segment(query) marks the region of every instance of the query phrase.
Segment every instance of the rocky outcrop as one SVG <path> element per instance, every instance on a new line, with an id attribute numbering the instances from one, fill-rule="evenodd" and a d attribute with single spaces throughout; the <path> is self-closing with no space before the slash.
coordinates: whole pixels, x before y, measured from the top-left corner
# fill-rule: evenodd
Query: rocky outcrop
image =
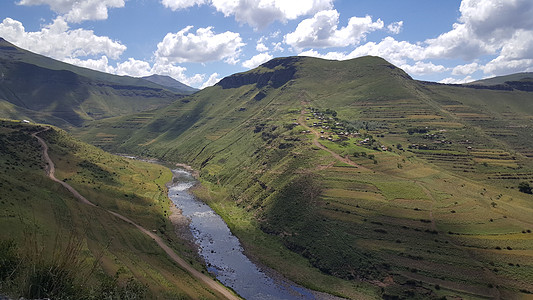
<path id="1" fill-rule="evenodd" d="M 256 69 L 252 71 L 232 75 L 221 80 L 217 85 L 225 89 L 242 87 L 240 86 L 255 84 L 258 89 L 268 85 L 274 88 L 279 88 L 295 77 L 296 69 L 295 63 L 300 59 L 297 57 L 288 57 L 286 58 L 274 59 L 260 66 L 264 68 Z M 265 72 L 265 68 L 270 69 Z"/>

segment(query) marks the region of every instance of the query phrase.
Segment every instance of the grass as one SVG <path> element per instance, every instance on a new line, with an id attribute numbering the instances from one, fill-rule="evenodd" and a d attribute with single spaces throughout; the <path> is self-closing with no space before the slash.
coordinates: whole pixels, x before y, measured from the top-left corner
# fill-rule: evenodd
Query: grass
<path id="1" fill-rule="evenodd" d="M 172 262 L 154 242 L 135 228 L 105 212 L 98 207 L 94 208 L 80 203 L 61 186 L 48 179 L 44 173 L 40 146 L 30 134 L 41 127 L 8 121 L 0 121 L 1 156 L 0 161 L 0 184 L 3 192 L 0 198 L 1 214 L 0 218 L 2 253 L 1 261 L 13 261 L 12 248 L 17 251 L 15 272 L 2 279 L 1 292 L 9 295 L 35 298 L 50 297 L 101 298 L 105 295 L 119 297 L 134 296 L 134 291 L 138 291 L 138 297 L 153 298 L 197 298 L 214 299 L 218 297 Z M 53 129 L 41 134 L 50 146 L 50 155 L 56 163 L 56 176 L 68 182 L 89 199 L 102 207 L 117 211 L 147 228 L 156 230 L 174 249 L 198 268 L 203 269 L 202 265 L 196 261 L 196 253 L 175 236 L 172 224 L 167 220 L 169 201 L 166 195 L 165 185 L 171 178 L 170 171 L 164 167 L 111 155 L 91 146 L 78 142 L 59 129 Z M 27 290 L 36 285 L 31 282 L 38 282 L 41 290 Z"/>
<path id="2" fill-rule="evenodd" d="M 520 290 L 533 290 L 527 279 L 532 266 L 526 262 L 517 273 L 515 267 L 503 264 L 494 272 L 491 259 L 483 255 L 489 250 L 508 246 L 501 243 L 502 237 L 511 243 L 516 234 L 531 227 L 532 203 L 528 195 L 517 192 L 518 182 L 532 180 L 531 141 L 531 94 L 526 92 L 479 90 L 421 83 L 409 79 L 407 75 L 379 58 L 367 57 L 345 62 L 335 62 L 309 58 L 279 60 L 276 67 L 253 70 L 235 77 L 246 83 L 231 89 L 216 85 L 162 110 L 153 111 L 153 119 L 144 123 L 134 116 L 98 122 L 77 135 L 113 151 L 134 153 L 188 163 L 196 168 L 207 190 L 204 194 L 212 193 L 210 203 L 224 218 L 252 255 L 297 280 L 298 275 L 288 269 L 300 270 L 300 261 L 305 262 L 327 278 L 341 282 L 382 282 L 386 286 L 378 296 L 403 297 L 424 293 L 435 298 L 446 296 L 491 297 L 497 292 L 490 284 L 506 295 L 521 295 Z M 330 153 L 312 145 L 313 133 L 302 133 L 303 127 L 294 124 L 301 116 L 309 126 L 320 120 L 312 112 L 327 112 L 328 129 L 323 128 L 325 138 L 318 141 L 329 149 L 363 167 L 355 168 L 338 161 Z M 281 87 L 255 85 L 253 79 L 274 69 L 279 73 L 296 67 L 296 75 Z M 316 198 L 301 199 L 303 178 L 315 178 L 304 186 L 322 191 Z M 326 282 L 316 276 L 305 284 L 331 291 Z M 337 141 L 341 132 L 356 130 L 360 135 Z M 528 238 L 524 238 L 520 251 L 531 251 Z M 279 248 L 298 256 L 279 257 Z M 376 290 L 369 287 L 368 296 L 376 296 Z M 366 145 L 359 143 L 363 138 L 370 138 Z M 268 242 L 261 242 L 256 236 L 264 236 Z M 464 276 L 457 273 L 454 268 L 462 268 Z M 111 142 L 101 139 L 113 135 Z"/>

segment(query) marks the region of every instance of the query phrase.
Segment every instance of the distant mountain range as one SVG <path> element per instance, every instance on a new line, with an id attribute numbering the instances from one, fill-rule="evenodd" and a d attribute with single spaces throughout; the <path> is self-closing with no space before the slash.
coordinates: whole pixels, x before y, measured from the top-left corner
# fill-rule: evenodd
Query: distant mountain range
<path id="1" fill-rule="evenodd" d="M 184 96 L 191 93 L 195 90 L 178 82 L 165 81 L 171 85 L 161 85 L 145 79 L 113 75 L 84 68 L 78 67 L 21 49 L 0 38 L 0 117 L 15 119 L 28 119 L 33 121 L 52 124 L 64 127 L 73 126 L 81 126 L 87 121 L 134 113 L 163 107 Z"/>

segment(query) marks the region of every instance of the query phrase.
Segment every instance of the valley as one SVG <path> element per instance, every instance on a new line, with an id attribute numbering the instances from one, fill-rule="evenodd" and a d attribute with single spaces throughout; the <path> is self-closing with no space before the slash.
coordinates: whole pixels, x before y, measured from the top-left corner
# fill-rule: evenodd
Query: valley
<path id="1" fill-rule="evenodd" d="M 83 244 L 84 256 L 99 262 L 98 273 L 114 276 L 119 287 L 130 278 L 147 286 L 147 295 L 163 298 L 215 298 L 219 295 L 176 265 L 146 236 L 128 224 L 98 210 L 111 210 L 149 230 L 154 229 L 159 237 L 200 272 L 206 272 L 194 249 L 176 235 L 168 219 L 170 209 L 165 184 L 172 178 L 169 169 L 110 155 L 103 151 L 128 154 L 173 163 L 186 163 L 196 169 L 200 183 L 190 191 L 219 214 L 238 238 L 250 259 L 273 269 L 305 288 L 349 299 L 525 298 L 533 294 L 533 196 L 523 188 L 533 182 L 533 98 L 528 80 L 514 77 L 495 85 L 447 85 L 417 81 L 402 70 L 380 58 L 370 56 L 344 61 L 331 61 L 307 57 L 276 58 L 252 70 L 223 78 L 219 83 L 188 96 L 180 96 L 156 107 L 86 119 L 80 123 L 60 123 L 69 133 L 57 128 L 39 133 L 50 145 L 50 158 L 56 163 L 56 176 L 99 207 L 84 206 L 65 191 L 51 184 L 44 174 L 37 143 L 31 136 L 41 127 L 19 122 L 2 121 L 3 185 L 11 190 L 2 203 L 7 212 L 0 221 L 7 230 L 2 238 L 17 236 L 17 241 L 24 240 L 24 224 L 34 224 L 37 233 L 48 238 L 73 226 Z M 55 223 L 46 222 L 49 215 L 54 215 Z"/>

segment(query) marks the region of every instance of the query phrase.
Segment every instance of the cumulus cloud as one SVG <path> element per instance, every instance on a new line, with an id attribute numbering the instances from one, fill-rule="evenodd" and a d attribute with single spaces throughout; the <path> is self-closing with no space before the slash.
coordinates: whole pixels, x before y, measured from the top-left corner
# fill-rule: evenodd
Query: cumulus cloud
<path id="1" fill-rule="evenodd" d="M 87 59 L 83 60 L 78 58 L 65 58 L 63 61 L 70 64 L 95 70 L 107 73 L 114 74 L 115 72 L 115 68 L 109 65 L 109 61 L 107 57 L 108 56 L 102 56 L 98 59 Z"/>
<path id="2" fill-rule="evenodd" d="M 459 23 L 455 23 L 452 30 L 442 34 L 435 39 L 430 39 L 426 41 L 427 46 L 426 57 L 438 57 L 453 58 L 460 57 L 466 60 L 471 60 L 484 55 L 492 55 L 496 54 L 504 48 L 508 48 L 524 40 L 515 38 L 516 34 L 520 32 L 525 33 L 533 31 L 533 2 L 529 0 L 462 0 L 460 8 L 461 15 L 459 19 Z M 532 37 L 523 36 L 527 41 Z"/>
<path id="3" fill-rule="evenodd" d="M 399 34 L 401 31 L 403 27 L 403 21 L 398 21 L 400 22 L 395 22 L 388 25 L 387 28 L 390 33 L 395 34 Z"/>
<path id="4" fill-rule="evenodd" d="M 200 6 L 208 3 L 210 1 L 206 0 L 162 0 L 161 2 L 164 6 L 169 8 L 173 10 L 173 11 L 188 8 L 196 5 Z"/>
<path id="5" fill-rule="evenodd" d="M 313 48 L 346 47 L 346 46 L 359 44 L 362 39 L 363 41 L 368 33 L 383 28 L 385 24 L 379 19 L 373 23 L 371 16 L 362 17 L 364 18 L 354 17 L 350 18 L 347 26 L 338 29 L 339 19 L 339 13 L 335 10 L 319 11 L 311 18 L 301 21 L 294 32 L 286 34 L 284 42 L 296 49 Z"/>
<path id="6" fill-rule="evenodd" d="M 241 23 L 245 23 L 255 28 L 263 28 L 275 21 L 285 22 L 289 20 L 294 20 L 301 16 L 313 14 L 319 11 L 333 8 L 333 0 L 301 0 L 297 1 L 277 0 L 178 0 L 162 0 L 161 2 L 164 6 L 174 10 L 184 9 L 195 5 L 199 5 L 209 4 L 227 17 L 234 16 L 235 20 Z"/>
<path id="7" fill-rule="evenodd" d="M 471 82 L 475 80 L 470 76 L 467 76 L 466 78 L 460 79 L 449 77 L 439 81 L 440 83 L 449 84 L 461 84 Z"/>
<path id="8" fill-rule="evenodd" d="M 151 74 L 166 75 L 171 77 L 179 81 L 188 85 L 196 87 L 205 80 L 205 74 L 195 74 L 191 76 L 186 75 L 187 68 L 173 64 L 169 63 L 155 62 L 150 71 Z"/>
<path id="9" fill-rule="evenodd" d="M 62 15 L 66 21 L 76 23 L 88 20 L 103 20 L 108 18 L 108 8 L 119 8 L 124 7 L 125 3 L 124 0 L 21 0 L 17 3 L 20 5 L 49 5 L 52 10 Z"/>
<path id="10" fill-rule="evenodd" d="M 265 52 L 269 50 L 269 48 L 268 47 L 263 44 L 265 43 L 258 42 L 256 46 L 256 50 L 260 52 Z"/>
<path id="11" fill-rule="evenodd" d="M 452 75 L 466 76 L 481 69 L 485 74 L 498 75 L 533 70 L 533 2 L 529 0 L 462 0 L 460 8 L 461 15 L 450 30 L 441 34 L 437 37 L 416 43 L 396 40 L 390 36 L 385 38 L 380 42 L 369 42 L 357 47 L 350 52 L 319 52 L 315 50 L 309 50 L 299 54 L 339 60 L 349 59 L 366 55 L 373 55 L 383 57 L 392 63 L 405 68 L 408 72 L 417 75 L 448 71 L 429 62 L 430 59 L 461 59 L 468 63 L 452 68 Z M 329 18 L 323 15 L 319 18 L 314 18 L 302 21 L 292 36 L 288 35 L 285 41 L 301 47 L 321 48 L 329 42 L 337 22 L 333 13 Z M 403 25 L 402 21 L 387 26 L 388 32 L 395 33 L 400 31 Z M 475 61 L 481 58 L 489 58 L 493 59 L 484 66 Z M 457 82 L 469 79 L 457 79 L 449 77 L 448 82 Z M 342 47 L 342 44 L 330 43 Z M 294 34 L 300 30 L 299 36 Z"/>
<path id="12" fill-rule="evenodd" d="M 516 30 L 523 29 L 531 30 L 533 26 L 533 2 L 529 0 L 462 0 L 460 7 L 461 16 L 459 20 L 468 26 L 469 30 L 477 37 L 487 39 L 492 42 L 510 37 Z"/>
<path id="13" fill-rule="evenodd" d="M 353 50 L 347 57 L 352 58 L 368 55 L 379 56 L 396 65 L 406 64 L 408 59 L 416 61 L 423 60 L 425 48 L 422 46 L 417 44 L 413 44 L 406 41 L 398 41 L 391 37 L 387 37 L 378 43 L 373 42 L 369 42 Z"/>
<path id="14" fill-rule="evenodd" d="M 203 83 L 200 88 L 202 89 L 207 87 L 212 86 L 219 82 L 222 79 L 218 77 L 221 75 L 215 72 L 209 76 L 208 80 Z"/>
<path id="15" fill-rule="evenodd" d="M 115 60 L 126 50 L 126 46 L 105 36 L 96 36 L 92 30 L 79 29 L 71 30 L 65 20 L 61 17 L 57 17 L 52 23 L 43 27 L 40 31 L 32 32 L 26 32 L 22 23 L 16 20 L 9 18 L 4 19 L 0 26 L 0 36 L 22 48 L 47 56 L 57 59 L 62 60 L 69 58 L 89 57 L 99 55 L 104 55 Z"/>
<path id="16" fill-rule="evenodd" d="M 478 63 L 474 62 L 474 63 L 462 65 L 459 65 L 453 68 L 452 73 L 452 75 L 469 75 L 477 71 L 480 67 Z"/>
<path id="17" fill-rule="evenodd" d="M 410 74 L 417 75 L 426 75 L 430 74 L 441 73 L 448 70 L 448 68 L 447 68 L 442 65 L 436 65 L 430 62 L 426 62 L 418 61 L 413 65 L 412 65 L 404 64 L 406 65 L 401 65 L 401 68 L 405 71 Z"/>
<path id="18" fill-rule="evenodd" d="M 238 60 L 242 48 L 245 44 L 238 33 L 227 31 L 216 35 L 213 31 L 213 27 L 200 28 L 194 33 L 189 32 L 194 26 L 188 26 L 177 33 L 168 33 L 164 38 L 162 42 L 158 43 L 155 55 L 157 59 L 172 63 L 194 62 L 198 62 L 202 63 L 211 61 L 224 60 L 228 63 L 235 64 Z"/>
<path id="19" fill-rule="evenodd" d="M 266 53 L 261 53 L 254 56 L 248 60 L 244 61 L 242 64 L 243 67 L 251 69 L 256 67 L 263 63 L 268 61 L 272 59 L 274 57 L 268 53 L 264 52 Z"/>
<path id="20" fill-rule="evenodd" d="M 273 52 L 284 52 L 285 49 L 282 47 L 282 43 L 280 42 L 272 42 L 273 50 Z"/>

